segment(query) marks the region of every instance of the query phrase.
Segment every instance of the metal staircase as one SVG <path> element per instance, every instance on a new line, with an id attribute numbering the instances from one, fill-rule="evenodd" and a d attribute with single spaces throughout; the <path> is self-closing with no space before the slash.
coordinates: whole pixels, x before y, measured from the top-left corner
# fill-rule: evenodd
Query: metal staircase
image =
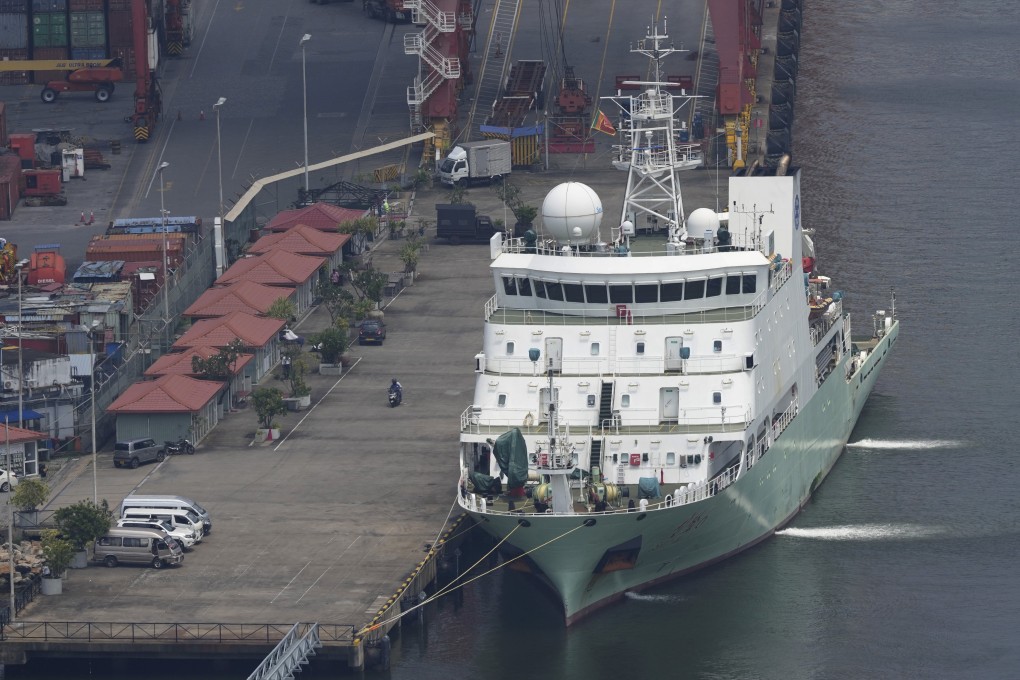
<path id="1" fill-rule="evenodd" d="M 600 425 L 612 419 L 613 403 L 614 382 L 610 381 L 608 382 L 603 382 L 601 388 L 600 404 L 599 409 L 599 421 Z"/>
<path id="2" fill-rule="evenodd" d="M 512 45 L 520 12 L 520 0 L 496 0 L 474 98 L 465 130 L 470 134 L 475 124 L 476 112 L 481 108 L 481 118 L 484 119 L 498 98 L 502 95 L 509 64 Z"/>
<path id="3" fill-rule="evenodd" d="M 407 88 L 407 101 L 410 111 L 410 122 L 412 131 L 422 130 L 424 123 L 422 115 L 422 106 L 445 80 L 453 80 L 461 78 L 461 66 L 459 58 L 446 56 L 434 47 L 434 43 L 441 34 L 454 32 L 458 26 L 456 12 L 443 12 L 428 0 L 404 0 L 404 8 L 412 11 L 412 19 L 415 24 L 426 23 L 425 29 L 420 33 L 404 34 L 404 52 L 408 55 L 417 55 L 422 63 L 412 85 Z"/>
<path id="4" fill-rule="evenodd" d="M 592 438 L 590 452 L 589 469 L 594 479 L 594 473 L 597 469 L 601 469 L 602 465 L 601 456 L 604 438 Z"/>

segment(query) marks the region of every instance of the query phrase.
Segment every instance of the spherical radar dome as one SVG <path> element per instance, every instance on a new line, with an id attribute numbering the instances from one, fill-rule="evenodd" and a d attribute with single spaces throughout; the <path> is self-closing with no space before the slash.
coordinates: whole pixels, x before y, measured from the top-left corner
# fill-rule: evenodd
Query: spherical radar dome
<path id="1" fill-rule="evenodd" d="M 688 218 L 686 226 L 688 233 L 699 238 L 707 231 L 711 231 L 713 235 L 717 234 L 719 229 L 720 221 L 718 214 L 714 210 L 707 208 L 698 208 L 692 212 Z"/>
<path id="2" fill-rule="evenodd" d="M 567 182 L 556 186 L 546 196 L 542 205 L 543 228 L 547 235 L 561 243 L 576 244 L 591 242 L 593 236 L 597 234 L 603 217 L 603 207 L 598 195 L 587 185 L 577 182 Z"/>

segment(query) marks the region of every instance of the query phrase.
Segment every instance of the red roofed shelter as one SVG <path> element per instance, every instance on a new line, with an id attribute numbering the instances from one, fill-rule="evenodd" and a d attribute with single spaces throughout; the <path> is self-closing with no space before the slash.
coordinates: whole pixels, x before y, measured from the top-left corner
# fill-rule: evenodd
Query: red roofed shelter
<path id="1" fill-rule="evenodd" d="M 278 319 L 259 317 L 243 312 L 234 312 L 223 317 L 199 320 L 192 325 L 172 346 L 173 351 L 184 351 L 192 348 L 205 347 L 217 348 L 225 347 L 233 340 L 240 339 L 246 353 L 254 354 L 254 360 L 245 367 L 246 374 L 252 384 L 258 383 L 280 359 L 279 332 L 285 327 L 285 322 Z"/>
<path id="2" fill-rule="evenodd" d="M 225 382 L 201 380 L 180 375 L 167 375 L 152 381 L 139 382 L 127 388 L 122 395 L 109 406 L 107 411 L 115 414 L 117 441 L 151 437 L 159 444 L 185 436 L 197 444 L 216 425 L 223 414 L 222 397 L 225 392 Z"/>
<path id="3" fill-rule="evenodd" d="M 40 447 L 39 443 L 48 438 L 48 434 L 9 425 L 0 421 L 0 461 L 5 469 L 9 459 L 11 468 L 17 477 L 34 476 L 38 474 L 38 451 Z"/>
<path id="4" fill-rule="evenodd" d="M 265 255 L 277 250 L 299 255 L 322 257 L 326 258 L 329 269 L 337 268 L 343 263 L 343 247 L 351 239 L 351 235 L 335 233 L 319 230 L 303 224 L 299 224 L 286 231 L 267 234 L 256 241 L 248 250 L 248 254 L 257 255 Z"/>
<path id="5" fill-rule="evenodd" d="M 182 375 L 188 377 L 200 379 L 209 379 L 203 374 L 199 374 L 194 371 L 192 359 L 197 356 L 202 359 L 208 359 L 219 354 L 220 349 L 209 347 L 195 347 L 182 352 L 173 352 L 163 355 L 143 373 L 146 377 L 157 378 L 170 375 Z M 228 367 L 231 375 L 227 383 L 227 393 L 224 403 L 235 405 L 250 393 L 252 388 L 251 379 L 246 370 L 254 359 L 254 354 L 240 354 L 232 366 Z"/>
<path id="6" fill-rule="evenodd" d="M 269 286 L 252 281 L 242 280 L 228 286 L 212 288 L 208 290 L 183 312 L 183 316 L 195 319 L 220 317 L 236 311 L 241 311 L 256 315 L 265 315 L 274 303 L 281 298 L 293 300 L 295 289 L 278 286 Z"/>
<path id="7" fill-rule="evenodd" d="M 302 313 L 311 306 L 316 283 L 320 275 L 324 277 L 328 275 L 328 271 L 322 271 L 326 262 L 326 258 L 297 255 L 280 250 L 276 250 L 268 254 L 257 257 L 243 258 L 237 261 L 215 281 L 215 286 L 225 286 L 241 281 L 250 281 L 269 286 L 279 286 L 296 289 L 293 299 L 296 305 L 298 314 Z"/>

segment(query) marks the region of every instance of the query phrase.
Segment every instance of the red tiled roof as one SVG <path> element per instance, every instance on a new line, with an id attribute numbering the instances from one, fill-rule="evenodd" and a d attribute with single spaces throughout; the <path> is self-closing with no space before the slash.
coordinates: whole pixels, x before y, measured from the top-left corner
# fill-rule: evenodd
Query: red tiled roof
<path id="1" fill-rule="evenodd" d="M 259 317 L 243 312 L 234 312 L 222 317 L 198 320 L 173 344 L 173 348 L 180 350 L 193 347 L 225 347 L 235 339 L 240 339 L 246 347 L 258 348 L 267 345 L 284 326 L 286 321 L 271 318 Z"/>
<path id="2" fill-rule="evenodd" d="M 9 441 L 12 444 L 43 440 L 49 438 L 48 434 L 35 431 L 14 426 L 9 426 L 4 423 L 0 423 L 0 441 L 5 442 Z"/>
<path id="3" fill-rule="evenodd" d="M 220 288 L 213 288 L 208 290 L 183 312 L 183 316 L 208 318 L 223 316 L 235 311 L 242 311 L 252 314 L 265 314 L 278 298 L 292 298 L 296 289 L 277 286 L 268 286 L 248 280 L 240 280 L 231 285 Z"/>
<path id="4" fill-rule="evenodd" d="M 121 396 L 108 407 L 108 411 L 118 413 L 194 413 L 199 411 L 224 388 L 224 382 L 201 380 L 181 375 L 167 375 L 152 381 L 143 381 L 128 387 Z"/>
<path id="5" fill-rule="evenodd" d="M 164 355 L 145 371 L 144 375 L 151 377 L 157 377 L 165 375 L 185 375 L 193 377 L 197 376 L 192 367 L 192 357 L 197 356 L 207 359 L 219 353 L 217 348 L 209 347 L 195 347 L 183 352 L 173 352 Z M 237 375 L 241 373 L 246 365 L 255 358 L 253 354 L 240 354 L 235 362 L 233 374 Z"/>
<path id="6" fill-rule="evenodd" d="M 237 281 L 246 280 L 273 286 L 291 286 L 303 284 L 314 276 L 316 272 L 325 262 L 325 258 L 298 255 L 279 250 L 258 257 L 244 258 L 237 261 L 214 282 L 218 286 L 228 285 Z"/>
<path id="7" fill-rule="evenodd" d="M 324 203 L 316 203 L 308 207 L 280 212 L 270 221 L 266 228 L 267 231 L 275 232 L 286 231 L 297 225 L 301 224 L 325 231 L 335 231 L 339 224 L 361 218 L 369 214 L 369 210 L 344 208 Z"/>
<path id="8" fill-rule="evenodd" d="M 247 250 L 249 254 L 264 254 L 277 249 L 296 254 L 306 255 L 329 256 L 340 250 L 351 237 L 349 234 L 332 233 L 314 228 L 304 224 L 299 224 L 286 231 L 272 233 L 262 237 Z"/>

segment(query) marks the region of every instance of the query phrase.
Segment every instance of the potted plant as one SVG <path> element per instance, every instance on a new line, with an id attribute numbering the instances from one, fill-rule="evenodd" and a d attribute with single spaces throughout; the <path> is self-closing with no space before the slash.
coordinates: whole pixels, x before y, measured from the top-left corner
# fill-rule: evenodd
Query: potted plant
<path id="1" fill-rule="evenodd" d="M 16 525 L 23 527 L 33 527 L 38 525 L 38 509 L 46 503 L 49 493 L 49 487 L 39 479 L 30 477 L 22 480 L 15 489 L 10 501 L 19 511 Z"/>
<path id="2" fill-rule="evenodd" d="M 87 564 L 87 547 L 107 532 L 113 523 L 113 515 L 105 498 L 98 505 L 88 498 L 71 505 L 60 508 L 54 513 L 54 519 L 63 537 L 69 541 L 75 551 L 74 559 L 71 563 L 71 568 L 84 568 Z"/>
<path id="3" fill-rule="evenodd" d="M 287 413 L 287 408 L 283 401 L 283 393 L 275 387 L 262 387 L 253 391 L 250 399 L 252 406 L 256 413 L 258 421 L 258 428 L 256 432 L 256 438 L 260 441 L 274 440 L 280 437 L 279 425 L 274 421 L 275 416 Z"/>
<path id="4" fill-rule="evenodd" d="M 56 595 L 62 593 L 62 576 L 75 558 L 75 552 L 74 547 L 70 541 L 61 537 L 58 531 L 50 529 L 42 532 L 41 540 L 43 553 L 45 560 L 45 567 L 41 582 L 41 594 L 46 595 Z"/>
<path id="5" fill-rule="evenodd" d="M 308 370 L 306 355 L 297 348 L 287 350 L 287 355 L 290 360 L 290 368 L 287 376 L 290 386 L 290 397 L 284 400 L 289 410 L 298 411 L 309 407 L 311 390 L 304 378 Z"/>
<path id="6" fill-rule="evenodd" d="M 340 324 L 331 327 L 321 332 L 315 339 L 315 345 L 318 349 L 320 357 L 319 371 L 320 375 L 342 375 L 342 357 L 347 348 L 349 336 L 346 319 L 342 319 Z"/>

